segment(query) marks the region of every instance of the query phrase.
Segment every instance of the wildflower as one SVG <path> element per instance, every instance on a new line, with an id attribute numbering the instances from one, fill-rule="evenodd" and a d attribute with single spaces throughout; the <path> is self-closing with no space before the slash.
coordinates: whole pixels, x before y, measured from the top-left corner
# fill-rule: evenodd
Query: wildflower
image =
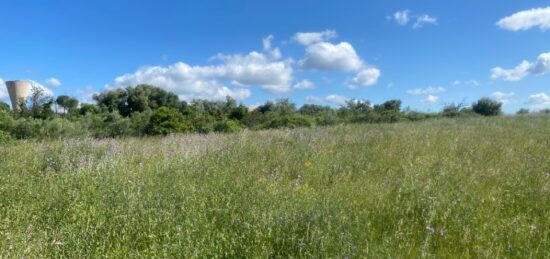
<path id="1" fill-rule="evenodd" d="M 309 169 L 313 167 L 313 164 L 309 161 L 308 161 L 304 163 L 304 168 Z"/>

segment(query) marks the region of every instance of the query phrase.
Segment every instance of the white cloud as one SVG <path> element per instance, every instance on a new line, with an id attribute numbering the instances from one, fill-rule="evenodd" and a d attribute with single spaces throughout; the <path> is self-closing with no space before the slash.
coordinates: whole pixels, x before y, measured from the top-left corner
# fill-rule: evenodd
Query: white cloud
<path id="1" fill-rule="evenodd" d="M 480 82 L 476 80 L 470 80 L 465 83 L 475 86 L 479 86 L 480 84 Z"/>
<path id="2" fill-rule="evenodd" d="M 338 95 L 332 94 L 334 95 L 329 95 L 325 97 L 317 96 L 308 96 L 305 98 L 307 103 L 319 103 L 330 104 L 334 105 L 341 106 L 345 105 L 348 100 L 350 100 L 350 99 L 344 96 Z"/>
<path id="3" fill-rule="evenodd" d="M 98 93 L 98 92 L 94 90 L 93 86 L 89 85 L 88 85 L 83 88 L 78 89 L 75 91 L 76 93 L 80 98 L 79 98 L 81 103 L 93 103 L 93 95 Z"/>
<path id="4" fill-rule="evenodd" d="M 432 95 L 428 95 L 427 98 L 422 100 L 423 103 L 428 104 L 433 104 L 437 103 L 437 102 L 439 99 L 439 97 Z"/>
<path id="5" fill-rule="evenodd" d="M 512 97 L 516 94 L 513 92 L 509 92 L 509 93 L 497 91 L 495 92 L 493 92 L 491 96 L 492 96 L 497 99 L 503 99 Z"/>
<path id="6" fill-rule="evenodd" d="M 338 95 L 330 95 L 324 98 L 326 102 L 341 106 L 346 104 L 346 102 L 350 99 L 344 96 Z"/>
<path id="7" fill-rule="evenodd" d="M 336 45 L 328 42 L 319 42 L 307 47 L 306 52 L 306 57 L 299 61 L 299 65 L 303 68 L 307 70 L 330 71 L 357 71 L 363 68 L 364 64 L 360 57 L 357 54 L 352 45 L 346 42 L 342 42 Z"/>
<path id="8" fill-rule="evenodd" d="M 492 74 L 490 78 L 495 79 L 503 78 L 503 80 L 508 81 L 517 81 L 521 80 L 529 74 L 529 69 L 531 66 L 530 62 L 524 60 L 521 64 L 512 69 L 504 69 L 500 67 L 496 67 L 491 70 Z"/>
<path id="9" fill-rule="evenodd" d="M 418 29 L 423 27 L 424 25 L 429 24 L 433 25 L 437 25 L 437 18 L 425 14 L 418 17 L 416 22 L 413 26 L 414 29 Z"/>
<path id="10" fill-rule="evenodd" d="M 263 47 L 264 50 L 271 50 L 271 45 L 274 38 L 274 36 L 272 35 L 268 35 L 267 37 L 262 39 Z"/>
<path id="11" fill-rule="evenodd" d="M 149 84 L 161 87 L 177 94 L 184 100 L 201 99 L 222 99 L 226 96 L 230 96 L 236 99 L 245 99 L 251 96 L 251 91 L 245 87 L 252 86 L 259 86 L 265 90 L 274 93 L 281 93 L 291 91 L 292 72 L 291 61 L 274 61 L 263 54 L 256 52 L 252 52 L 246 55 L 218 55 L 214 59 L 222 62 L 221 64 L 206 66 L 191 66 L 182 62 L 167 66 L 149 66 L 140 68 L 136 72 L 123 75 L 116 78 L 113 85 L 107 87 L 123 87 L 141 84 Z M 228 82 L 240 86 L 236 88 L 229 88 L 223 84 Z"/>
<path id="12" fill-rule="evenodd" d="M 416 19 L 416 21 L 412 26 L 412 28 L 417 29 L 421 28 L 425 25 L 429 24 L 433 25 L 437 25 L 437 18 L 429 15 L 427 14 L 418 15 L 414 14 L 409 10 L 401 10 L 403 11 L 398 11 L 393 14 L 392 16 L 388 16 L 387 19 L 390 20 L 395 20 L 395 21 L 398 25 L 405 26 L 409 24 L 411 20 Z"/>
<path id="13" fill-rule="evenodd" d="M 406 25 L 408 24 L 410 20 L 410 15 L 409 17 L 410 11 L 411 10 L 405 10 L 401 11 L 398 11 L 393 14 L 393 19 L 400 25 Z"/>
<path id="14" fill-rule="evenodd" d="M 482 84 L 477 80 L 472 80 L 464 81 L 456 80 L 451 83 L 455 86 L 456 86 L 464 84 L 467 85 L 478 86 Z"/>
<path id="15" fill-rule="evenodd" d="M 54 94 L 54 92 L 52 90 L 37 82 L 32 80 L 28 80 L 33 88 L 34 87 L 35 87 L 42 90 L 44 93 L 45 94 L 49 96 L 53 96 Z"/>
<path id="16" fill-rule="evenodd" d="M 381 74 L 380 70 L 376 68 L 364 68 L 357 73 L 355 77 L 350 80 L 348 84 L 351 88 L 354 88 L 358 86 L 370 86 L 376 84 Z"/>
<path id="17" fill-rule="evenodd" d="M 497 79 L 501 78 L 506 81 L 518 81 L 531 74 L 534 75 L 540 75 L 545 74 L 550 72 L 550 52 L 540 54 L 536 61 L 534 63 L 525 60 L 513 69 L 504 69 L 500 67 L 496 67 L 491 70 L 491 79 Z"/>
<path id="18" fill-rule="evenodd" d="M 274 35 L 270 35 L 265 38 L 262 39 L 263 47 L 264 51 L 270 54 L 271 56 L 272 57 L 277 60 L 281 58 L 282 56 L 282 54 L 279 48 L 272 48 L 272 43 L 274 39 Z"/>
<path id="19" fill-rule="evenodd" d="M 407 90 L 406 93 L 410 95 L 418 95 L 435 94 L 442 93 L 446 91 L 447 90 L 443 87 L 428 87 L 426 88 L 419 88 Z"/>
<path id="20" fill-rule="evenodd" d="M 333 30 L 326 30 L 322 32 L 299 32 L 294 35 L 293 40 L 303 45 L 309 46 L 310 45 L 315 43 L 324 42 L 337 37 L 337 33 Z"/>
<path id="21" fill-rule="evenodd" d="M 500 28 L 513 31 L 528 30 L 534 27 L 538 27 L 542 30 L 550 29 L 550 7 L 545 8 L 536 8 L 528 10 L 518 12 L 510 16 L 504 18 L 498 21 L 497 24 Z"/>
<path id="22" fill-rule="evenodd" d="M 493 92 L 491 95 L 494 99 L 504 104 L 507 104 L 511 102 L 510 98 L 516 95 L 515 94 L 514 92 L 505 93 L 507 92 L 495 91 L 497 92 Z"/>
<path id="23" fill-rule="evenodd" d="M 540 93 L 531 95 L 528 99 L 528 103 L 532 104 L 532 107 L 530 107 L 534 110 L 538 110 L 548 108 L 550 108 L 550 96 L 546 95 L 546 94 L 542 92 Z"/>
<path id="24" fill-rule="evenodd" d="M 306 79 L 299 82 L 294 85 L 294 88 L 299 89 L 305 90 L 306 89 L 313 89 L 315 88 L 315 84 L 309 80 Z"/>
<path id="25" fill-rule="evenodd" d="M 529 96 L 529 101 L 533 103 L 550 103 L 550 96 L 546 95 L 546 94 L 542 92 L 540 93 Z"/>
<path id="26" fill-rule="evenodd" d="M 9 95 L 6 87 L 5 84 L 4 80 L 1 77 L 0 80 L 0 100 L 7 100 L 9 97 Z"/>
<path id="27" fill-rule="evenodd" d="M 46 85 L 53 87 L 58 87 L 62 85 L 61 81 L 58 79 L 53 77 L 51 78 L 50 78 L 44 81 Z"/>
<path id="28" fill-rule="evenodd" d="M 342 42 L 335 44 L 325 41 L 336 36 L 336 32 L 328 30 L 322 33 L 297 33 L 294 38 L 306 46 L 306 56 L 298 62 L 299 67 L 306 70 L 317 71 L 352 72 L 356 72 L 356 76 L 345 82 L 350 88 L 354 88 L 358 86 L 368 86 L 376 84 L 381 74 L 380 69 L 366 65 L 357 53 L 352 45 L 347 42 Z"/>

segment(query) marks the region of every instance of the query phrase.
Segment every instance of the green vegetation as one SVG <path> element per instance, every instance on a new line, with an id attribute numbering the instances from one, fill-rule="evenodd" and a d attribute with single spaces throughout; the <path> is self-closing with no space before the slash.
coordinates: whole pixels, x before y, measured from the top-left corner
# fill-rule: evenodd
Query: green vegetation
<path id="1" fill-rule="evenodd" d="M 486 116 L 493 116 L 500 115 L 501 111 L 502 103 L 492 100 L 488 98 L 482 98 L 472 105 L 472 107 L 473 111 L 479 114 Z"/>
<path id="2" fill-rule="evenodd" d="M 0 257 L 12 258 L 33 257 L 125 257 L 230 257 L 288 258 L 297 257 L 330 258 L 410 258 L 421 257 L 444 258 L 545 258 L 550 252 L 550 117 L 542 116 L 482 117 L 430 120 L 412 123 L 346 125 L 287 130 L 245 131 L 234 134 L 194 134 L 147 138 L 38 140 L 12 141 L 0 147 Z M 101 119 L 105 127 L 117 127 L 111 120 L 125 120 L 118 117 Z M 285 118 L 294 118 L 319 111 L 305 107 L 300 115 L 290 114 Z M 219 131 L 235 127 L 234 122 L 226 121 L 227 125 L 213 127 Z M 40 121 L 28 118 L 26 123 L 31 127 Z M 173 110 L 165 109 L 163 113 L 172 119 Z M 86 114 L 84 121 L 97 119 Z"/>
<path id="3" fill-rule="evenodd" d="M 307 104 L 299 107 L 285 99 L 267 102 L 252 109 L 228 97 L 225 101 L 194 100 L 190 102 L 180 101 L 176 95 L 160 88 L 148 85 L 140 85 L 123 89 L 110 90 L 94 96 L 95 104 L 79 104 L 78 100 L 65 94 L 56 98 L 46 95 L 41 89 L 34 89 L 27 102 L 22 104 L 21 112 L 10 111 L 9 106 L 0 102 L 0 129 L 14 139 L 47 139 L 67 137 L 94 137 L 99 138 L 129 136 L 164 135 L 173 133 L 194 132 L 199 133 L 222 132 L 230 133 L 248 129 L 256 130 L 326 126 L 357 123 L 391 123 L 422 120 L 445 117 L 475 117 L 481 115 L 500 115 L 502 104 L 491 99 L 483 98 L 473 104 L 471 108 L 461 104 L 450 104 L 444 107 L 442 111 L 437 113 L 425 113 L 403 109 L 401 100 L 391 100 L 378 104 L 372 104 L 367 100 L 351 100 L 339 108 L 312 104 Z M 522 110 L 520 114 L 528 114 L 529 110 Z"/>

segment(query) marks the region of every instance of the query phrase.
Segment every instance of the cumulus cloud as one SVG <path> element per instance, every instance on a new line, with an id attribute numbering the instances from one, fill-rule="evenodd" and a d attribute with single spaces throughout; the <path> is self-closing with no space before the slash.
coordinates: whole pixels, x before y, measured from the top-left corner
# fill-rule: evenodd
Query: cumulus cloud
<path id="1" fill-rule="evenodd" d="M 303 45 L 304 45 L 308 46 L 312 44 L 321 42 L 325 42 L 337 37 L 337 33 L 333 30 L 326 30 L 322 32 L 299 32 L 294 35 L 293 40 Z"/>
<path id="2" fill-rule="evenodd" d="M 357 73 L 355 77 L 350 80 L 348 84 L 352 89 L 357 87 L 358 86 L 370 86 L 376 84 L 381 74 L 380 70 L 376 68 L 364 68 Z"/>
<path id="3" fill-rule="evenodd" d="M 404 10 L 402 11 L 398 11 L 394 13 L 393 18 L 399 25 L 406 25 L 409 23 L 410 19 L 410 11 L 408 10 Z"/>
<path id="4" fill-rule="evenodd" d="M 545 8 L 536 8 L 528 10 L 518 12 L 510 16 L 503 18 L 497 22 L 497 26 L 503 29 L 514 31 L 528 30 L 534 27 L 538 27 L 542 30 L 550 29 L 550 7 Z"/>
<path id="5" fill-rule="evenodd" d="M 433 95 L 429 95 L 424 99 L 422 101 L 423 103 L 428 104 L 434 104 L 438 102 L 439 98 L 439 97 Z"/>
<path id="6" fill-rule="evenodd" d="M 307 96 L 306 98 L 306 102 L 311 103 L 322 103 L 334 105 L 341 106 L 345 105 L 348 100 L 350 100 L 350 99 L 346 97 L 341 95 L 337 95 L 333 94 L 334 95 L 329 95 L 325 97 L 315 96 Z"/>
<path id="7" fill-rule="evenodd" d="M 356 52 L 352 45 L 346 42 L 342 42 L 338 44 L 334 44 L 327 42 L 320 42 L 309 46 L 306 49 L 306 57 L 298 62 L 303 69 L 309 70 L 326 71 L 341 71 L 343 72 L 356 71 L 360 69 L 365 65 Z"/>
<path id="8" fill-rule="evenodd" d="M 209 99 L 213 100 L 222 99 L 228 96 L 241 100 L 250 97 L 251 91 L 246 87 L 253 86 L 258 86 L 271 93 L 283 93 L 291 90 L 292 75 L 293 71 L 290 61 L 274 61 L 262 53 L 252 52 L 246 55 L 218 55 L 213 59 L 221 62 L 221 64 L 205 66 L 192 66 L 182 62 L 167 66 L 149 66 L 140 68 L 136 72 L 123 75 L 115 78 L 114 83 L 107 87 L 123 87 L 140 84 L 152 84 L 173 92 L 177 94 L 184 100 L 201 99 Z M 224 84 L 229 82 L 239 87 L 230 89 Z"/>
<path id="9" fill-rule="evenodd" d="M 53 87 L 58 87 L 62 85 L 61 81 L 58 79 L 53 77 L 48 79 L 47 79 L 44 81 L 46 85 Z"/>
<path id="10" fill-rule="evenodd" d="M 435 94 L 442 93 L 446 91 L 447 90 L 443 87 L 428 87 L 426 88 L 419 88 L 407 90 L 406 93 L 410 95 L 418 95 Z"/>
<path id="11" fill-rule="evenodd" d="M 437 18 L 425 14 L 418 17 L 414 25 L 413 26 L 414 29 L 418 29 L 423 27 L 424 25 L 429 24 L 433 25 L 437 25 Z"/>
<path id="12" fill-rule="evenodd" d="M 355 76 L 347 81 L 347 85 L 351 88 L 359 86 L 368 86 L 376 84 L 381 74 L 380 70 L 374 67 L 365 64 L 359 56 L 352 45 L 347 42 L 342 42 L 335 44 L 326 41 L 336 36 L 336 32 L 328 30 L 320 33 L 297 33 L 294 37 L 295 40 L 307 46 L 306 49 L 306 54 L 304 58 L 298 61 L 298 66 L 304 70 L 317 71 L 344 72 L 355 72 Z"/>
<path id="13" fill-rule="evenodd" d="M 550 96 L 542 92 L 540 93 L 534 94 L 530 96 L 529 95 L 528 101 L 532 106 L 531 108 L 535 110 L 545 109 L 546 108 L 550 108 Z"/>
<path id="14" fill-rule="evenodd" d="M 550 72 L 550 52 L 539 55 L 539 56 L 535 62 L 531 62 L 524 60 L 519 65 L 514 68 L 510 69 L 504 69 L 500 67 L 496 67 L 491 70 L 492 73 L 491 76 L 492 79 L 497 79 L 501 78 L 506 81 L 519 81 L 530 74 L 535 75 L 541 75 Z"/>
<path id="15" fill-rule="evenodd" d="M 497 92 L 493 92 L 491 95 L 494 99 L 504 104 L 507 104 L 511 102 L 510 98 L 514 96 L 515 96 L 515 94 L 514 92 L 510 92 L 506 93 L 507 92 L 495 91 Z"/>
<path id="16" fill-rule="evenodd" d="M 294 85 L 294 88 L 304 90 L 309 89 L 313 89 L 315 88 L 315 84 L 309 80 L 306 79 L 299 82 Z"/>

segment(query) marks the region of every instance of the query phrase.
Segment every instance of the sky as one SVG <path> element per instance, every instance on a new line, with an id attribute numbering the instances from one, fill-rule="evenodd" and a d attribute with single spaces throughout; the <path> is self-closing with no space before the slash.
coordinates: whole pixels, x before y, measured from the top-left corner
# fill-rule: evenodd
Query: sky
<path id="1" fill-rule="evenodd" d="M 426 0 L 317 1 L 289 0 L 268 1 L 258 0 L 229 1 L 123 0 L 70 1 L 6 0 L 0 2 L 2 21 L 0 25 L 0 85 L 5 81 L 19 79 L 32 80 L 56 95 L 67 94 L 86 102 L 93 102 L 92 95 L 110 89 L 150 83 L 176 93 L 183 100 L 201 99 L 222 100 L 228 95 L 250 106 L 270 100 L 288 98 L 299 105 L 307 103 L 338 106 L 351 99 L 366 99 L 376 104 L 391 99 L 401 99 L 404 106 L 414 110 L 435 112 L 452 103 L 468 105 L 482 97 L 489 97 L 502 102 L 504 111 L 511 114 L 521 108 L 536 110 L 550 107 L 550 1 L 530 0 L 501 1 L 448 0 L 444 1 Z M 8 101 L 6 87 L 0 87 L 0 100 Z"/>

